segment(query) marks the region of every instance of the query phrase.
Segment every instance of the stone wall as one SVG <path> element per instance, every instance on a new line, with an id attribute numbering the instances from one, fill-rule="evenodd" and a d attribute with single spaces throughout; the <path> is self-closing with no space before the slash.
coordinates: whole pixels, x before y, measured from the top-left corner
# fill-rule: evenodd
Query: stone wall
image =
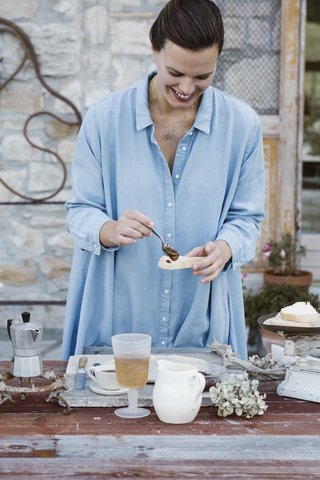
<path id="1" fill-rule="evenodd" d="M 154 67 L 148 37 L 148 33 L 153 20 L 165 3 L 157 0 L 113 0 L 107 1 L 85 0 L 0 0 L 0 11 L 2 17 L 15 23 L 28 35 L 35 49 L 42 74 L 50 87 L 73 102 L 83 116 L 94 101 L 103 95 L 139 81 Z M 7 318 L 17 318 L 24 309 L 31 311 L 33 318 L 50 327 L 63 328 L 65 306 L 61 304 L 66 298 L 74 244 L 65 229 L 65 212 L 64 203 L 71 195 L 70 169 L 76 142 L 77 129 L 65 126 L 47 116 L 38 116 L 31 120 L 28 126 L 28 134 L 33 143 L 59 154 L 66 164 L 67 178 L 64 188 L 46 204 L 31 204 L 13 194 L 0 183 L 0 226 L 2 247 L 0 251 L 0 278 L 5 287 L 0 289 L 0 301 L 15 303 L 26 301 L 24 305 L 0 305 L 0 326 L 4 326 Z M 40 83 L 36 75 L 32 62 L 29 57 L 24 67 L 0 94 L 0 130 L 1 178 L 10 186 L 23 195 L 34 198 L 45 197 L 58 188 L 63 178 L 63 170 L 55 157 L 32 147 L 23 136 L 23 126 L 29 115 L 42 110 L 49 111 L 68 121 L 75 121 L 72 109 L 65 103 L 51 95 Z M 21 61 L 23 54 L 20 41 L 8 32 L 0 35 L 1 81 L 9 76 Z M 44 305 L 28 304 L 42 301 Z M 45 303 L 55 302 L 52 306 Z"/>
<path id="2" fill-rule="evenodd" d="M 155 0 L 0 0 L 0 11 L 2 17 L 15 23 L 28 35 L 35 49 L 42 74 L 50 87 L 73 102 L 83 117 L 91 104 L 101 96 L 139 81 L 155 67 L 147 35 L 152 23 L 166 1 Z M 48 327 L 62 328 L 74 244 L 65 229 L 65 213 L 64 202 L 71 197 L 70 169 L 76 142 L 77 128 L 64 125 L 43 114 L 32 119 L 28 126 L 29 137 L 34 144 L 60 155 L 66 166 L 67 176 L 64 188 L 46 203 L 30 203 L 12 193 L 0 182 L 0 224 L 1 238 L 0 261 L 0 279 L 4 285 L 0 290 L 0 327 L 5 325 L 7 318 L 16 318 L 26 309 L 32 313 L 33 318 Z M 24 137 L 23 127 L 28 116 L 44 109 L 68 121 L 75 121 L 74 113 L 66 103 L 54 97 L 38 80 L 32 61 L 29 57 L 22 69 L 0 93 L 0 178 L 25 197 L 40 198 L 49 196 L 58 188 L 63 178 L 62 167 L 54 155 L 32 147 Z M 226 12 L 226 48 L 222 60 L 235 70 L 237 62 L 234 55 L 247 42 L 254 46 L 255 58 L 240 59 L 235 77 L 221 73 L 228 93 L 240 95 L 239 84 L 251 61 L 253 72 L 265 70 L 268 64 L 257 52 L 253 38 L 247 35 L 248 26 L 261 15 L 261 23 L 268 11 L 268 4 L 276 0 L 257 0 L 248 11 L 243 10 L 241 19 L 235 23 L 234 11 Z M 15 36 L 3 32 L 0 36 L 0 83 L 11 75 L 23 58 L 21 43 Z M 271 42 L 280 23 L 273 17 L 259 26 Z M 274 47 L 269 61 L 275 63 L 278 71 L 279 55 L 277 43 L 273 43 Z M 277 108 L 277 94 L 269 102 L 272 108 Z M 272 85 L 279 84 L 276 72 Z M 261 10 L 259 16 L 256 9 L 258 3 Z M 260 97 L 256 86 L 255 97 Z"/>

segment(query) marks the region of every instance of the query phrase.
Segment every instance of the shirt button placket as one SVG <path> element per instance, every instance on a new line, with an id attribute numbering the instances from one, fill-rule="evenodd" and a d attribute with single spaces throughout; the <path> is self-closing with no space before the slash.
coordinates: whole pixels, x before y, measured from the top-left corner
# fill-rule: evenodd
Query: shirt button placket
<path id="1" fill-rule="evenodd" d="M 189 141 L 189 135 L 187 135 L 187 138 L 180 141 L 178 149 L 176 155 L 175 163 L 178 168 L 177 168 L 176 172 L 180 170 L 185 161 L 186 153 L 187 149 L 187 145 Z M 174 177 L 177 182 L 180 178 L 181 174 L 179 173 L 174 173 Z"/>
<path id="2" fill-rule="evenodd" d="M 171 292 L 172 275 L 172 271 L 163 271 L 163 276 L 161 300 L 161 306 L 159 320 L 159 334 L 158 345 L 163 348 L 168 346 L 169 340 L 168 335 Z M 170 182 L 171 188 L 167 187 L 166 189 L 165 206 L 165 236 L 164 241 L 173 246 L 174 242 L 175 211 L 174 194 L 172 187 L 172 181 L 170 177 Z"/>
<path id="3" fill-rule="evenodd" d="M 165 222 L 166 231 L 165 240 L 174 247 L 175 239 L 175 216 L 174 191 L 179 181 L 181 174 L 181 169 L 186 157 L 187 146 L 190 138 L 190 132 L 186 139 L 181 141 L 177 150 L 174 169 L 176 173 L 174 173 L 170 182 L 174 189 L 166 188 Z M 170 341 L 168 337 L 170 302 L 172 275 L 172 271 L 163 271 L 163 291 L 161 301 L 161 307 L 159 329 L 159 347 L 166 347 Z"/>
<path id="4" fill-rule="evenodd" d="M 172 271 L 163 271 L 163 288 L 161 297 L 161 306 L 159 328 L 159 347 L 164 347 L 168 346 L 168 334 L 169 320 L 170 302 L 170 298 L 172 275 Z"/>

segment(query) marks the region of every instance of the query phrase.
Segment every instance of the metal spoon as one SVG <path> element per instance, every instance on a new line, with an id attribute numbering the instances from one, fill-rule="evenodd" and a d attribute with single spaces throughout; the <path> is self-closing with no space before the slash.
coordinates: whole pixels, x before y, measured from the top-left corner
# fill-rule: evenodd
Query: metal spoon
<path id="1" fill-rule="evenodd" d="M 172 260 L 175 261 L 179 258 L 179 254 L 178 253 L 173 247 L 168 244 L 164 243 L 164 242 L 161 236 L 152 228 L 149 229 L 161 240 L 162 244 L 162 249 L 165 254 Z"/>

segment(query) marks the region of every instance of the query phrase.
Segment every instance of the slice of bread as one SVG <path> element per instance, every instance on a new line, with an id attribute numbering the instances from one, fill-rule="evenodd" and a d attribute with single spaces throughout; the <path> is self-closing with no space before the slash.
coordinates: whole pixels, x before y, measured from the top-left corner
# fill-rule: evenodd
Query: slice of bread
<path id="1" fill-rule="evenodd" d="M 318 320 L 318 313 L 310 303 L 300 302 L 296 302 L 295 304 L 282 308 L 280 312 L 280 315 L 283 320 L 294 322 L 310 324 Z"/>
<path id="2" fill-rule="evenodd" d="M 158 266 L 159 267 L 166 270 L 175 270 L 180 269 L 191 268 L 194 263 L 201 260 L 206 257 L 193 257 L 179 256 L 179 258 L 175 261 L 171 260 L 166 254 L 159 259 Z"/>

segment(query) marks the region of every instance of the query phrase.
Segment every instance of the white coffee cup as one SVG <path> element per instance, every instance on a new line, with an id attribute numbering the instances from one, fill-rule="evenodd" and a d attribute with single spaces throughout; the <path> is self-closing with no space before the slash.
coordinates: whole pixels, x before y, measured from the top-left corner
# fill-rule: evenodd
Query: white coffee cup
<path id="1" fill-rule="evenodd" d="M 89 377 L 95 382 L 102 388 L 106 390 L 116 390 L 121 388 L 117 382 L 115 368 L 115 364 L 109 364 L 103 365 L 93 366 L 89 368 L 88 373 Z"/>

